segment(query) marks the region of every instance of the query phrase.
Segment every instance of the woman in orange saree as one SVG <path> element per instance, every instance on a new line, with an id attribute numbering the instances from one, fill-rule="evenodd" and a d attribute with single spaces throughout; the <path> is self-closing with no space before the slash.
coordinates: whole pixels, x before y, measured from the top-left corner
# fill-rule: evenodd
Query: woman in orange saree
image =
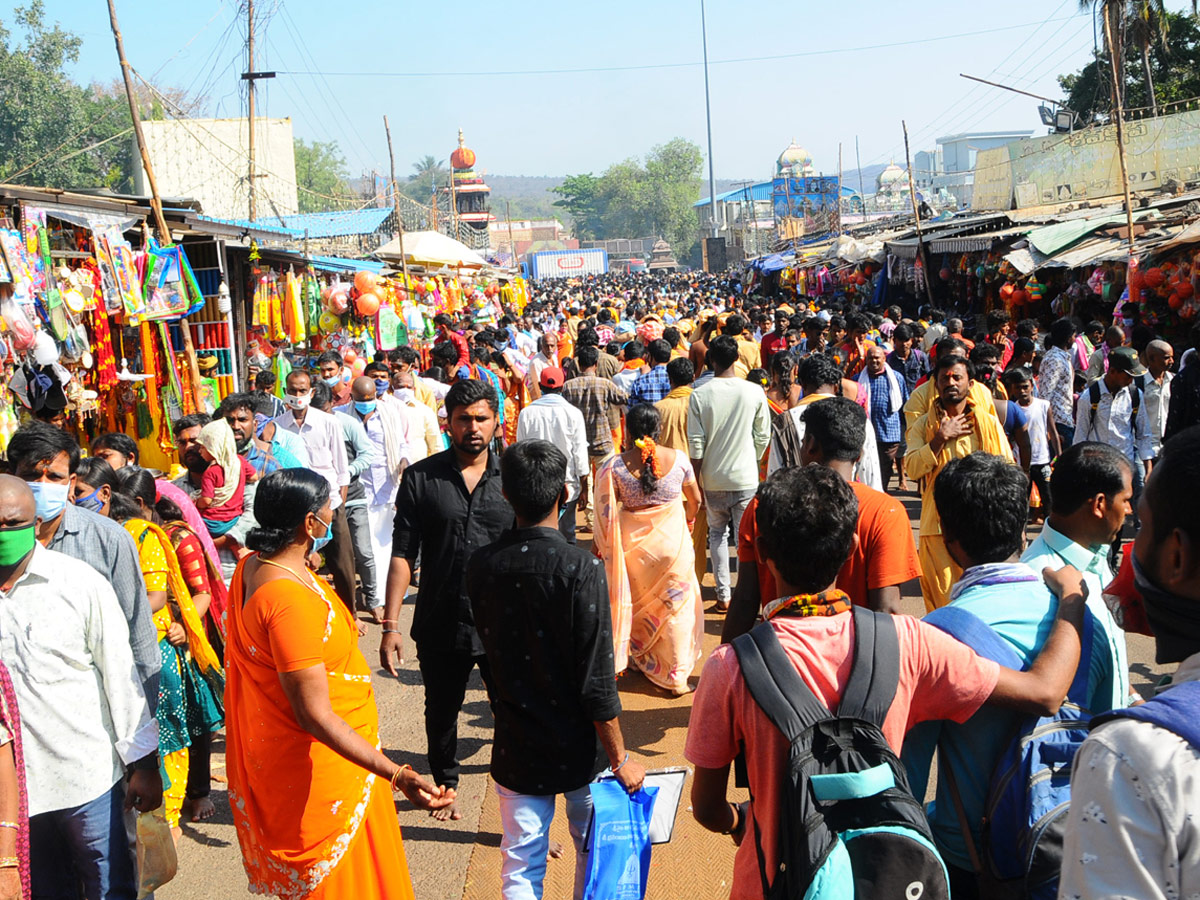
<path id="1" fill-rule="evenodd" d="M 687 455 L 655 444 L 661 425 L 658 410 L 649 403 L 632 408 L 625 419 L 632 449 L 608 459 L 597 472 L 595 544 L 605 562 L 612 614 L 616 671 L 620 672 L 630 659 L 652 683 L 674 694 L 688 693 L 688 678 L 700 656 L 703 633 L 703 612 L 690 530 L 700 505 L 700 493 Z"/>
<path id="2" fill-rule="evenodd" d="M 417 806 L 431 809 L 449 805 L 455 795 L 389 759 L 379 750 L 378 717 L 369 668 L 357 645 L 357 628 L 347 607 L 304 565 L 310 553 L 326 544 L 331 520 L 328 482 L 306 469 L 284 469 L 265 478 L 257 488 L 254 513 L 260 525 L 247 536 L 247 546 L 258 551 L 240 562 L 230 587 L 226 653 L 226 735 L 230 803 L 251 891 L 291 900 L 318 898 L 365 900 L 409 900 L 413 893 L 392 796 L 399 789 Z"/>

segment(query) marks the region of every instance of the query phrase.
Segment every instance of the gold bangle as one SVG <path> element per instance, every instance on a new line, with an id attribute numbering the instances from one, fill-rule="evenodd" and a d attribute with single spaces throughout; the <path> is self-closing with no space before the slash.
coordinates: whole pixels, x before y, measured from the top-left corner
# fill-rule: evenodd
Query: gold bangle
<path id="1" fill-rule="evenodd" d="M 17 822 L 0 821 L 0 828 L 7 828 L 17 830 L 19 830 L 19 826 Z"/>
<path id="2" fill-rule="evenodd" d="M 390 781 L 391 790 L 394 793 L 398 788 L 397 782 L 400 775 L 407 769 L 413 768 L 409 764 L 404 764 L 397 768 L 393 774 Z"/>
<path id="3" fill-rule="evenodd" d="M 0 868 L 12 868 L 20 866 L 17 857 L 0 857 Z"/>

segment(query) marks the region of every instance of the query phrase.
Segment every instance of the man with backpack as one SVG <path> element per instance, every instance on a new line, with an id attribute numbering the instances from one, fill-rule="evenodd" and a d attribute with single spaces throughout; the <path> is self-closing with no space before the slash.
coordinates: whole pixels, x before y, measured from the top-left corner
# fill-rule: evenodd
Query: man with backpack
<path id="1" fill-rule="evenodd" d="M 1135 379 L 1147 373 L 1132 347 L 1116 347 L 1108 352 L 1108 367 L 1103 376 L 1092 382 L 1077 401 L 1074 443 L 1097 441 L 1111 445 L 1122 452 L 1132 465 L 1135 507 L 1146 475 L 1150 470 L 1154 456 L 1153 435 L 1142 393 L 1135 383 Z"/>
<path id="2" fill-rule="evenodd" d="M 1011 667 L 1025 669 L 1041 650 L 1057 602 L 1034 569 L 1017 561 L 1023 544 L 1029 492 L 1029 479 L 1005 459 L 980 452 L 948 463 L 939 474 L 934 493 L 947 550 L 964 572 L 951 591 L 949 605 L 933 612 L 923 620 L 958 638 L 981 655 Z M 1025 779 L 1008 777 L 1012 796 L 1004 796 L 998 784 L 1012 770 L 1007 764 L 1016 734 L 1029 741 L 1028 718 L 1006 709 L 986 708 L 962 723 L 929 722 L 910 731 L 902 753 L 914 795 L 924 796 L 934 750 L 939 752 L 938 796 L 927 811 L 934 838 L 950 872 L 951 894 L 957 900 L 979 897 L 979 874 L 986 867 L 988 875 L 1025 876 L 1020 852 L 1004 852 L 1023 838 L 1029 843 L 1026 817 L 995 815 L 1000 804 L 1024 808 Z M 1108 617 L 1100 595 L 1089 598 L 1079 685 L 1070 700 L 1094 714 L 1114 708 L 1113 673 L 1122 664 L 1090 611 L 1095 607 Z M 1056 739 L 1073 727 L 1086 732 L 1086 714 L 1064 706 L 1059 714 L 1065 728 L 1039 731 Z M 1037 877 L 1057 879 L 1056 865 Z M 1065 810 L 1054 832 L 1060 842 Z M 982 822 L 991 821 L 986 841 Z M 1064 778 L 1060 794 L 1070 796 Z"/>
<path id="3" fill-rule="evenodd" d="M 1196 556 L 1200 541 L 1200 428 L 1192 427 L 1167 441 L 1149 479 L 1141 503 L 1142 526 L 1132 547 L 1135 582 L 1156 640 L 1156 660 L 1158 664 L 1179 663 L 1169 685 L 1147 703 L 1092 720 L 1092 732 L 1077 754 L 1071 780 L 1072 799 L 1063 854 L 1060 896 L 1083 899 L 1133 897 L 1148 900 L 1193 897 L 1200 893 L 1200 817 L 1195 815 L 1197 788 L 1200 783 L 1200 557 Z"/>
<path id="4" fill-rule="evenodd" d="M 1005 669 L 917 619 L 854 608 L 833 583 L 853 547 L 858 501 L 844 477 L 822 465 L 777 470 L 759 489 L 757 516 L 759 561 L 773 574 L 780 597 L 764 607 L 765 623 L 713 652 L 705 666 L 695 698 L 684 755 L 696 766 L 691 797 L 695 818 L 706 829 L 731 835 L 738 844 L 730 898 L 802 897 L 815 878 L 828 878 L 822 897 L 835 885 L 840 897 L 855 879 L 879 883 L 880 891 L 858 885 L 857 898 L 904 896 L 948 897 L 944 869 L 927 848 L 932 845 L 920 806 L 912 797 L 897 755 L 905 734 L 917 722 L 946 718 L 965 722 L 985 701 L 1040 714 L 1056 713 L 1077 667 L 1084 605 L 1080 575 L 1070 569 L 1047 575 L 1064 599 L 1044 649 L 1027 673 Z M 727 800 L 729 766 L 744 749 L 751 802 L 736 806 Z M 909 869 L 876 841 L 879 824 L 905 822 L 892 848 L 922 863 Z M 868 862 L 856 869 L 850 845 L 874 835 L 866 843 Z"/>

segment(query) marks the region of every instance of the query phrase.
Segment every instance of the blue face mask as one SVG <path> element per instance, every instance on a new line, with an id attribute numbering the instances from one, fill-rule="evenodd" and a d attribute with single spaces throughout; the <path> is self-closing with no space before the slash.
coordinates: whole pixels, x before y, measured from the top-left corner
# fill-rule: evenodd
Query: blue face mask
<path id="1" fill-rule="evenodd" d="M 336 387 L 340 384 L 342 380 L 340 375 L 334 377 L 324 378 L 323 380 L 325 384 L 332 388 Z"/>
<path id="2" fill-rule="evenodd" d="M 312 552 L 319 552 L 332 540 L 332 533 L 331 522 L 325 522 L 317 517 L 318 521 L 325 525 L 325 535 L 318 537 L 313 535 L 313 545 Z"/>
<path id="3" fill-rule="evenodd" d="M 354 401 L 353 405 L 355 410 L 362 415 L 366 415 L 374 412 L 377 405 L 377 400 L 371 400 L 369 401 Z"/>
<path id="4" fill-rule="evenodd" d="M 386 394 L 389 387 L 389 383 L 387 380 L 377 379 L 375 382 L 378 397 L 381 397 Z"/>
<path id="5" fill-rule="evenodd" d="M 35 496 L 37 516 L 45 523 L 55 520 L 64 510 L 68 501 L 69 485 L 44 482 L 29 482 L 28 486 Z"/>
<path id="6" fill-rule="evenodd" d="M 97 496 L 102 488 L 97 488 L 87 495 L 76 499 L 74 504 L 78 507 L 96 513 L 101 513 L 105 502 Z"/>

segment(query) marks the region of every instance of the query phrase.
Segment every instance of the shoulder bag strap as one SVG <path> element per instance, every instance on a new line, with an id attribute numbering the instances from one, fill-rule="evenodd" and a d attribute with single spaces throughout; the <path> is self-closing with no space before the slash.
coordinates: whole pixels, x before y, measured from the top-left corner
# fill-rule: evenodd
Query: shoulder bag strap
<path id="1" fill-rule="evenodd" d="M 890 615 L 855 606 L 852 611 L 854 619 L 854 659 L 850 675 L 838 711 L 839 716 L 869 721 L 881 728 L 894 698 L 899 679 L 899 653 L 898 638 L 894 622 Z"/>
<path id="2" fill-rule="evenodd" d="M 832 718 L 831 712 L 818 700 L 798 673 L 794 664 L 788 657 L 779 642 L 770 623 L 761 623 L 750 632 L 735 639 L 733 645 L 745 683 L 756 703 L 790 742 L 794 741 L 806 730 L 821 721 Z"/>

